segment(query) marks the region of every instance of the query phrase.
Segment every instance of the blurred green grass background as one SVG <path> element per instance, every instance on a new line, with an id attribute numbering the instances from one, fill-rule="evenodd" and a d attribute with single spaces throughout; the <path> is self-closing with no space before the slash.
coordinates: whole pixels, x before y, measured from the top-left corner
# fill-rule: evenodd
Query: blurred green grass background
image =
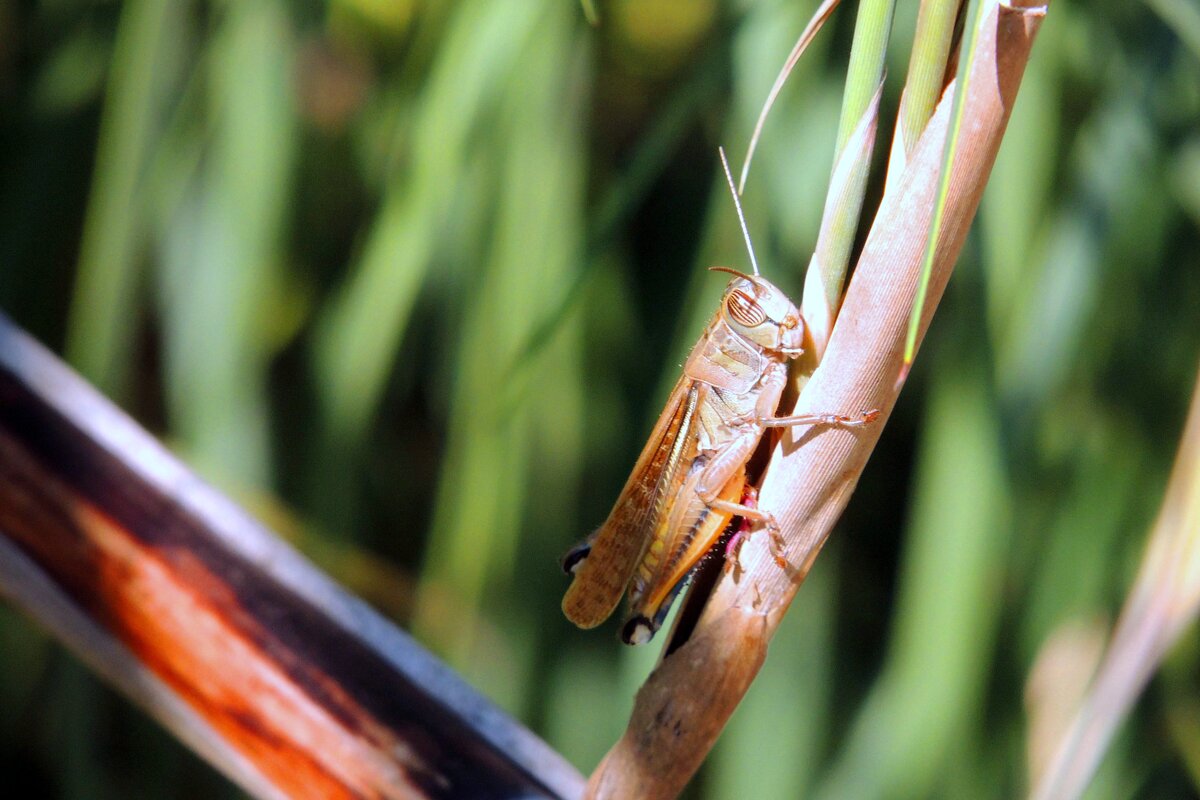
<path id="1" fill-rule="evenodd" d="M 718 143 L 739 155 L 774 76 L 816 2 L 623 0 L 597 3 L 602 24 L 590 29 L 579 5 L 548 0 L 213 2 L 0 2 L 0 308 L 58 352 L 199 470 L 400 624 L 587 772 L 619 734 L 655 649 L 624 649 L 611 628 L 580 633 L 561 617 L 558 556 L 604 518 L 723 282 L 702 267 L 746 262 L 715 154 Z M 1100 625 L 1118 610 L 1164 488 L 1200 351 L 1200 10 L 1189 0 L 1105 1 L 1051 8 L 970 241 L 898 408 L 848 510 L 772 647 L 767 665 L 688 794 L 696 798 L 1008 798 L 1024 790 L 1027 740 L 1024 684 L 1044 640 L 1065 626 Z M 0 605 L 0 774 L 33 797 L 235 797 L 238 792 L 109 692 L 9 606 Z M 769 120 L 744 200 L 764 272 L 799 296 L 824 197 L 854 16 L 843 8 L 802 61 Z M 1200 653 L 1192 635 L 1173 654 L 1111 749 L 1089 798 L 1192 798 L 1200 792 Z M 883 104 L 884 131 L 895 114 L 916 7 L 900 3 Z"/>

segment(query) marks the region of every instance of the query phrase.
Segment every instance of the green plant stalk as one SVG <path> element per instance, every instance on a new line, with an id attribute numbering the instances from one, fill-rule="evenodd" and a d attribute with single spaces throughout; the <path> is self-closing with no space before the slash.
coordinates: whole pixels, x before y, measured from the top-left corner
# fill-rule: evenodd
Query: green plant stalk
<path id="1" fill-rule="evenodd" d="M 842 151 L 863 115 L 871 103 L 884 74 L 887 46 L 890 36 L 894 10 L 894 0 L 863 0 L 856 18 L 855 33 L 853 39 L 837 139 L 836 152 Z"/>
<path id="2" fill-rule="evenodd" d="M 871 140 L 860 152 L 861 162 L 850 169 L 847 182 L 839 187 L 832 182 L 826 201 L 826 213 L 809 273 L 815 268 L 821 284 L 811 289 L 813 278 L 806 280 L 804 307 L 807 316 L 817 297 L 809 292 L 818 292 L 823 308 L 814 315 L 821 323 L 811 326 L 818 356 L 823 351 L 839 307 L 865 194 L 874 137 L 872 130 Z M 894 0 L 866 0 L 859 7 L 843 99 L 834 157 L 835 173 L 841 169 L 840 161 L 852 137 L 872 108 L 882 81 L 894 10 Z"/>
<path id="3" fill-rule="evenodd" d="M 841 297 L 850 254 L 859 222 L 877 129 L 878 106 L 882 87 L 881 83 L 846 145 L 838 155 L 829 183 L 821 227 L 806 276 L 802 310 L 813 344 L 812 357 L 801 360 L 799 367 L 802 374 L 811 374 L 823 354 L 841 303 Z M 830 271 L 835 272 L 836 285 L 828 284 Z"/>
<path id="4" fill-rule="evenodd" d="M 902 169 L 933 112 L 941 93 L 960 0 L 923 0 L 919 10 L 904 91 L 899 111 L 897 127 L 898 139 L 895 147 L 902 147 L 903 158 L 894 158 L 889 164 L 889 181 L 897 169 Z M 893 157 L 898 152 L 893 148 Z"/>
<path id="5" fill-rule="evenodd" d="M 967 18 L 968 29 L 962 40 L 966 49 L 959 61 L 949 130 L 943 154 L 939 186 L 925 251 L 924 261 L 910 319 L 905 345 L 902 370 L 900 380 L 905 378 L 915 356 L 919 327 L 928 293 L 928 288 L 943 222 L 952 166 L 957 148 L 962 125 L 964 102 L 967 92 L 968 74 L 975 52 L 981 16 L 983 9 L 980 0 L 971 0 Z"/>
<path id="6" fill-rule="evenodd" d="M 137 317 L 134 304 L 138 275 L 136 256 L 145 230 L 141 195 L 150 142 L 164 97 L 160 90 L 166 63 L 172 59 L 172 22 L 184 9 L 168 0 L 131 0 L 123 9 L 117 31 L 96 156 L 96 163 L 84 226 L 77 275 L 68 324 L 66 347 L 67 359 L 98 388 L 110 396 L 122 397 L 127 381 L 128 350 Z"/>

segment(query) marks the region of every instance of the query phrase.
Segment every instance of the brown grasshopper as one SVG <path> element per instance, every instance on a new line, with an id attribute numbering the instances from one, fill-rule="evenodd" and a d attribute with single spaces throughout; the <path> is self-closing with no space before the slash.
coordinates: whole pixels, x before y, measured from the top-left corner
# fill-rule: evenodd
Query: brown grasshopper
<path id="1" fill-rule="evenodd" d="M 646 643 L 660 627 L 673 600 L 701 558 L 710 550 L 735 515 L 767 527 L 774 547 L 778 552 L 779 527 L 771 513 L 742 503 L 746 482 L 746 465 L 767 428 L 820 424 L 850 426 L 867 425 L 879 415 L 873 410 L 854 418 L 829 413 L 775 417 L 788 376 L 787 362 L 805 352 L 806 326 L 796 306 L 781 290 L 759 275 L 736 190 L 733 197 L 755 272 L 751 276 L 722 266 L 712 268 L 735 276 L 726 288 L 719 308 L 686 361 L 683 372 L 604 525 L 564 557 L 563 569 L 574 577 L 561 605 L 567 618 L 581 628 L 593 628 L 609 617 L 628 585 L 630 613 L 620 635 L 627 644 Z M 721 151 L 721 160 L 732 189 L 728 165 Z"/>

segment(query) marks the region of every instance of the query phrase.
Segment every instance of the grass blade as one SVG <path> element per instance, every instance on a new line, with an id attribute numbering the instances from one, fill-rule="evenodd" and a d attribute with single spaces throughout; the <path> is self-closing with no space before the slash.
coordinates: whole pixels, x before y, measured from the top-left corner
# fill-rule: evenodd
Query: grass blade
<path id="1" fill-rule="evenodd" d="M 971 0 L 967 16 L 967 30 L 963 43 L 964 50 L 960 58 L 951 113 L 951 127 L 945 144 L 940 182 L 926 247 L 924 263 L 912 311 L 906 340 L 902 368 L 897 382 L 904 383 L 914 359 L 919 328 L 928 292 L 930 278 L 942 228 L 952 166 L 959 143 L 963 117 L 964 98 L 967 94 L 969 69 L 974 57 L 983 10 L 981 0 Z"/>
<path id="2" fill-rule="evenodd" d="M 779 73 L 761 110 L 749 142 L 738 182 L 738 193 L 743 194 L 754 154 L 769 112 L 788 77 L 804 52 L 839 4 L 841 0 L 823 0 L 797 41 Z"/>
<path id="3" fill-rule="evenodd" d="M 1082 795 L 1116 731 L 1167 652 L 1200 613 L 1200 381 L 1198 377 L 1189 414 L 1162 508 L 1151 534 L 1137 578 L 1127 598 L 1110 645 L 1084 700 L 1045 774 L 1040 777 L 1031 796 L 1035 800 L 1072 800 Z"/>
<path id="4" fill-rule="evenodd" d="M 168 0 L 132 0 L 122 8 L 104 110 L 68 328 L 66 348 L 68 360 L 105 393 L 118 397 L 125 395 L 129 350 L 136 320 L 135 296 L 139 278 L 137 259 L 143 240 L 146 222 L 141 194 L 151 141 L 167 97 L 164 88 L 171 75 L 174 60 L 172 28 L 185 8 Z"/>
<path id="5" fill-rule="evenodd" d="M 937 103 L 942 92 L 948 57 L 953 38 L 955 20 L 960 6 L 960 0 L 924 0 L 920 5 L 912 49 L 888 167 L 888 183 L 896 180 L 903 169 Z"/>

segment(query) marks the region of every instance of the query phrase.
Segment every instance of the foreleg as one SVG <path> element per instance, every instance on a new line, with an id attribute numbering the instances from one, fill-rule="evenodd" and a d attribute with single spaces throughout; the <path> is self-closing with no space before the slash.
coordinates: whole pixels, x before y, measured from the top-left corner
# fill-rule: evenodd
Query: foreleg
<path id="1" fill-rule="evenodd" d="M 762 381 L 761 390 L 755 410 L 755 422 L 762 427 L 786 427 L 821 424 L 842 427 L 861 427 L 875 421 L 881 413 L 876 409 L 863 412 L 857 417 L 828 413 L 814 413 L 780 417 L 774 417 L 787 379 L 787 368 L 781 363 L 772 364 Z"/>
<path id="2" fill-rule="evenodd" d="M 856 417 L 827 413 L 813 413 L 782 417 L 775 417 L 757 420 L 763 427 L 785 427 L 821 424 L 842 427 L 862 427 L 875 421 L 880 415 L 879 410 L 873 409 L 862 413 Z"/>

